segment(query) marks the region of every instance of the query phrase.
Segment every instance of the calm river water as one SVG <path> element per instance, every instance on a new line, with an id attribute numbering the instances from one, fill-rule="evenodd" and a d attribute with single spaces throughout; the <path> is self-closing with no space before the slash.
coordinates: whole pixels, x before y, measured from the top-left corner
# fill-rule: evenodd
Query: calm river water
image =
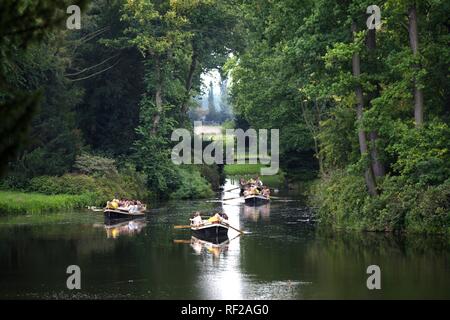
<path id="1" fill-rule="evenodd" d="M 308 211 L 302 200 L 281 196 L 268 205 L 255 208 L 245 206 L 240 199 L 221 201 L 179 201 L 167 203 L 159 208 L 153 208 L 146 218 L 113 227 L 105 226 L 102 213 L 85 211 L 15 217 L 0 217 L 0 298 L 61 299 L 71 298 L 166 299 L 344 299 L 348 298 L 367 299 L 450 298 L 450 245 L 448 240 L 439 237 L 401 236 L 366 233 L 340 233 L 318 230 L 304 221 L 304 214 Z M 217 246 L 191 237 L 190 230 L 173 229 L 174 225 L 186 224 L 191 213 L 197 210 L 207 212 L 218 209 L 225 211 L 230 219 L 230 224 L 248 232 L 241 236 L 235 231 L 229 231 L 229 241 Z M 78 265 L 81 269 L 81 290 L 70 291 L 66 287 L 66 270 L 69 265 Z M 368 291 L 366 268 L 374 264 L 381 267 L 381 290 Z M 227 199 L 237 195 L 238 190 L 224 194 Z M 228 182 L 225 189 L 232 187 Z"/>

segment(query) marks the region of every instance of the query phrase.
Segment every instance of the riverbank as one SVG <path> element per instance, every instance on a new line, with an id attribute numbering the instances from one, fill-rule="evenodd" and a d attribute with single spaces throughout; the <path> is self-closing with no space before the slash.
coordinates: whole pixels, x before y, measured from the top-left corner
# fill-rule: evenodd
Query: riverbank
<path id="1" fill-rule="evenodd" d="M 29 193 L 13 191 L 0 191 L 0 214 L 36 214 L 46 212 L 61 210 L 66 210 L 82 208 L 92 204 L 95 200 L 94 194 L 71 195 L 67 194 L 49 195 L 37 193 Z"/>
<path id="2" fill-rule="evenodd" d="M 36 176 L 16 186 L 7 179 L 0 182 L 0 214 L 32 214 L 58 210 L 77 209 L 89 206 L 105 206 L 107 201 L 115 198 L 138 199 L 148 204 L 152 203 L 158 200 L 177 199 L 191 199 L 212 197 L 214 193 L 211 180 L 219 180 L 216 168 L 204 167 L 204 177 L 198 167 L 185 167 L 177 169 L 178 178 L 165 190 L 159 190 L 149 187 L 146 180 L 146 176 L 132 169 L 119 171 L 115 168 L 106 172 L 89 174 L 67 173 L 61 176 Z M 158 197 L 161 193 L 165 197 Z"/>
<path id="3" fill-rule="evenodd" d="M 380 183 L 378 196 L 368 196 L 363 177 L 341 172 L 334 173 L 315 182 L 309 192 L 309 204 L 316 209 L 316 215 L 323 225 L 330 226 L 335 229 L 343 230 L 389 232 L 398 232 L 432 234 L 450 234 L 450 178 L 441 184 L 429 185 L 411 182 L 401 177 L 386 177 Z"/>

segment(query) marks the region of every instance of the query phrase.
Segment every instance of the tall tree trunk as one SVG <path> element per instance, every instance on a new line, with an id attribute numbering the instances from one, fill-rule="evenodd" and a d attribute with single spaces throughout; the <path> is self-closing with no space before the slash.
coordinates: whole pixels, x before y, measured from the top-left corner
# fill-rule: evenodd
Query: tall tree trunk
<path id="1" fill-rule="evenodd" d="M 414 56 L 417 57 L 419 48 L 418 38 L 417 15 L 417 11 L 414 3 L 408 10 L 408 18 L 409 24 L 408 29 L 409 33 L 410 45 Z M 423 123 L 424 101 L 422 89 L 418 88 L 417 79 L 414 79 L 414 112 L 416 127 L 420 127 Z M 416 71 L 419 66 L 415 66 Z"/>
<path id="2" fill-rule="evenodd" d="M 380 159 L 378 151 L 376 144 L 376 142 L 378 138 L 378 132 L 376 131 L 372 131 L 369 133 L 370 145 L 370 151 L 372 163 L 372 168 L 375 177 L 383 177 L 385 174 L 385 169 L 383 164 L 381 160 Z"/>
<path id="3" fill-rule="evenodd" d="M 323 157 L 322 153 L 320 151 L 319 143 L 317 135 L 318 135 L 318 131 L 320 131 L 320 126 L 321 116 L 319 104 L 318 103 L 316 98 L 314 103 L 315 107 L 316 120 L 317 128 L 317 132 L 315 132 L 314 137 L 315 151 L 317 155 L 318 159 L 319 165 L 320 174 L 323 175 L 324 174 Z"/>
<path id="4" fill-rule="evenodd" d="M 162 93 L 162 87 L 161 64 L 160 59 L 159 57 L 155 57 L 155 74 L 156 78 L 155 91 L 155 103 L 156 109 L 152 122 L 152 134 L 156 134 L 158 130 L 161 114 L 163 110 Z"/>
<path id="5" fill-rule="evenodd" d="M 320 173 L 322 175 L 324 174 L 323 157 L 321 153 L 320 154 L 320 149 L 318 137 L 318 133 L 320 130 L 320 119 L 321 121 L 319 104 L 315 98 L 314 103 L 314 110 L 312 111 L 310 116 L 303 102 L 300 103 L 300 108 L 301 106 L 303 118 L 306 126 L 313 138 L 314 144 L 314 148 L 315 156 L 318 160 Z"/>
<path id="6" fill-rule="evenodd" d="M 185 93 L 186 95 L 182 103 L 181 110 L 181 114 L 184 115 L 187 113 L 188 109 L 188 104 L 190 97 L 190 92 L 192 88 L 193 83 L 193 79 L 198 63 L 198 56 L 196 51 L 195 48 L 192 55 L 191 62 L 189 71 L 185 84 Z"/>
<path id="7" fill-rule="evenodd" d="M 376 184 L 372 167 L 369 163 L 367 170 L 366 168 L 365 177 L 366 185 L 368 189 L 370 195 L 377 195 Z M 361 85 L 357 84 L 355 87 L 355 93 L 357 101 L 357 120 L 360 121 L 363 116 L 364 104 L 364 100 Z M 363 129 L 359 129 L 358 134 L 360 150 L 361 155 L 365 155 L 368 154 L 368 148 L 366 134 Z M 359 78 L 360 74 L 360 57 L 358 52 L 354 52 L 352 59 L 352 68 L 354 78 Z M 354 34 L 356 31 L 356 25 L 354 22 L 352 25 L 352 33 Z"/>
<path id="8" fill-rule="evenodd" d="M 385 176 L 385 169 L 383 164 L 380 158 L 376 142 L 378 138 L 378 133 L 376 130 L 372 130 L 369 134 L 370 146 L 370 150 L 372 169 L 376 178 Z M 373 58 L 370 62 L 374 64 L 376 63 L 376 59 L 374 59 L 376 47 L 376 29 L 372 29 L 368 31 L 367 40 L 366 44 L 369 52 L 369 55 Z M 379 95 L 377 89 L 374 95 L 370 95 L 370 102 L 374 98 Z"/>

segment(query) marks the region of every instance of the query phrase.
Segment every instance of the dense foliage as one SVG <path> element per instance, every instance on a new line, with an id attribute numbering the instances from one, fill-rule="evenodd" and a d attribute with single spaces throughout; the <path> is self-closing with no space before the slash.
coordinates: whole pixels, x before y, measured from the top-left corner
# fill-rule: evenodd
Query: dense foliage
<path id="1" fill-rule="evenodd" d="M 170 159 L 171 133 L 175 127 L 191 127 L 187 116 L 193 97 L 200 93 L 202 72 L 221 67 L 234 47 L 239 45 L 239 33 L 233 31 L 238 23 L 232 1 L 201 0 L 197 1 L 98 0 L 87 3 L 80 1 L 70 3 L 82 6 L 81 30 L 67 30 L 65 25 L 67 2 L 53 5 L 46 1 L 24 1 L 2 1 L 2 13 L 5 23 L 2 28 L 1 54 L 8 59 L 2 59 L 0 98 L 5 116 L 0 147 L 3 164 L 9 163 L 9 172 L 2 182 L 2 187 L 41 192 L 49 194 L 96 192 L 101 200 L 116 193 L 124 197 L 144 197 L 137 190 L 149 190 L 153 196 L 168 198 L 172 193 L 184 198 L 211 196 L 211 186 L 218 188 L 220 178 L 217 166 L 186 169 L 175 166 Z"/>
<path id="2" fill-rule="evenodd" d="M 311 196 L 322 222 L 344 228 L 375 230 L 401 230 L 427 232 L 449 232 L 450 214 L 448 187 L 450 165 L 449 106 L 450 99 L 448 69 L 450 61 L 448 16 L 450 9 L 448 1 L 387 0 L 380 3 L 382 19 L 381 27 L 368 31 L 366 9 L 373 2 L 361 0 L 335 1 L 283 0 L 279 1 L 245 1 L 242 7 L 246 25 L 247 48 L 229 63 L 233 77 L 232 95 L 236 112 L 254 127 L 281 128 L 282 161 L 287 158 L 294 159 L 292 151 L 312 152 L 317 159 L 320 180 L 312 191 Z"/>
<path id="3" fill-rule="evenodd" d="M 56 7 L 45 0 L 20 0 L 1 3 L 0 121 L 0 172 L 9 164 L 9 173 L 2 181 L 3 187 L 51 193 L 97 192 L 99 199 L 117 193 L 142 197 L 139 191 L 146 188 L 155 197 L 189 198 L 208 195 L 223 179 L 221 166 L 179 167 L 170 162 L 171 134 L 175 128 L 192 128 L 188 115 L 194 118 L 202 85 L 201 75 L 216 68 L 221 76 L 221 102 L 216 101 L 210 84 L 208 96 L 209 113 L 206 120 L 220 121 L 214 113 L 232 103 L 235 128 L 280 128 L 280 159 L 283 175 L 292 180 L 319 177 L 310 195 L 321 221 L 342 228 L 398 231 L 449 232 L 449 215 L 450 132 L 449 23 L 450 4 L 444 0 L 387 0 L 377 3 L 381 10 L 381 26 L 369 30 L 367 25 L 369 0 L 95 0 L 86 7 L 84 1 L 75 1 L 83 7 L 82 30 L 67 30 L 63 25 L 65 0 Z M 231 81 L 231 93 L 222 86 L 226 81 Z M 240 170 L 227 167 L 228 173 Z"/>

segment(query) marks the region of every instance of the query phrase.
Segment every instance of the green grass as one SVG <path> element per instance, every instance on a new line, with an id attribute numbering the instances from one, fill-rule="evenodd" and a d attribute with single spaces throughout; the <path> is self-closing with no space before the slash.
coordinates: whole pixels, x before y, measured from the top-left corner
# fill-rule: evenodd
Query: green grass
<path id="1" fill-rule="evenodd" d="M 241 177 L 247 179 L 253 178 L 257 175 L 259 175 L 264 184 L 273 187 L 279 187 L 283 186 L 285 178 L 284 177 L 284 173 L 280 170 L 278 174 L 269 176 L 262 176 L 260 173 L 260 169 L 265 166 L 261 164 L 234 164 L 232 165 L 225 165 L 224 170 L 225 174 L 230 178 L 235 179 L 238 181 Z"/>
<path id="2" fill-rule="evenodd" d="M 229 165 L 225 165 L 224 170 L 225 174 L 228 175 L 255 175 L 260 174 L 260 169 L 265 166 L 261 164 L 227 164 Z"/>
<path id="3" fill-rule="evenodd" d="M 93 202 L 93 195 L 89 194 L 77 195 L 66 195 L 62 194 L 58 195 L 49 195 L 34 193 L 28 193 L 8 191 L 0 191 L 0 214 L 31 214 L 61 210 L 66 210 L 85 207 Z"/>

